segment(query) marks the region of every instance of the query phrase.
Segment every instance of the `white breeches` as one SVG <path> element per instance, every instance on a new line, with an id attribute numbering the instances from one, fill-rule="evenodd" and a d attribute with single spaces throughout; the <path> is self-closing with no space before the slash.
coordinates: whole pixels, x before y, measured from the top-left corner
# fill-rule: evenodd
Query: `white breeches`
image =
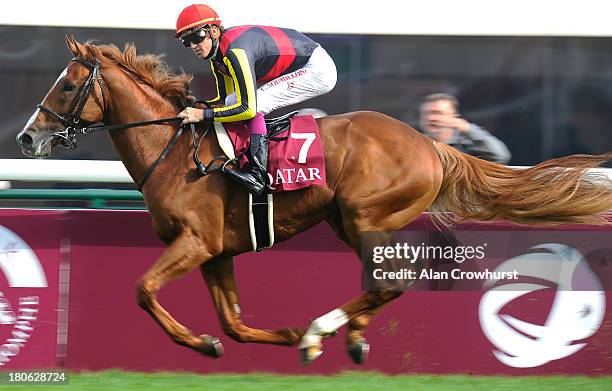
<path id="1" fill-rule="evenodd" d="M 264 84 L 258 87 L 257 92 L 257 111 L 265 115 L 277 109 L 299 103 L 326 93 L 333 89 L 337 81 L 337 71 L 333 60 L 323 48 L 319 46 L 313 52 L 308 62 L 301 68 L 291 73 L 283 75 Z M 235 104 L 237 101 L 235 92 L 226 97 L 225 104 L 230 105 Z"/>

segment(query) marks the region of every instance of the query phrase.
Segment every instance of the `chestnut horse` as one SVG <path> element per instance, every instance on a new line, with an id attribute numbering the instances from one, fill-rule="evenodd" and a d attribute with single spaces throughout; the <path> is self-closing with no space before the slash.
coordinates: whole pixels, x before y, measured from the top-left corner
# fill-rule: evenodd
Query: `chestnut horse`
<path id="1" fill-rule="evenodd" d="M 445 145 L 436 143 L 399 121 L 376 112 L 356 112 L 317 119 L 326 161 L 327 184 L 275 196 L 274 235 L 277 242 L 284 241 L 324 220 L 331 225 L 338 237 L 361 256 L 365 232 L 377 232 L 380 243 L 387 241 L 391 231 L 400 230 L 429 208 L 443 225 L 467 219 L 486 221 L 500 219 L 525 224 L 604 223 L 603 214 L 612 209 L 612 189 L 600 179 L 590 178 L 585 172 L 612 157 L 579 155 L 548 161 L 529 169 L 518 170 L 474 158 Z M 232 257 L 251 250 L 247 220 L 247 192 L 217 173 L 201 177 L 197 175 L 191 156 L 193 149 L 190 136 L 183 135 L 141 189 L 157 234 L 169 246 L 141 279 L 137 289 L 137 301 L 175 342 L 209 356 L 220 357 L 224 352 L 217 338 L 206 335 L 197 336 L 173 318 L 157 301 L 158 291 L 169 282 L 198 267 L 208 287 L 224 332 L 237 341 L 298 346 L 305 362 L 315 359 L 322 351 L 322 340 L 347 323 L 346 346 L 354 361 L 362 363 L 369 349 L 364 337 L 365 330 L 382 307 L 400 295 L 401 291 L 368 291 L 313 321 L 308 327 L 262 330 L 249 327 L 242 322 Z M 108 125 L 175 117 L 187 97 L 186 86 L 192 78 L 188 75 L 171 73 L 157 55 L 137 56 L 133 45 L 127 45 L 123 52 L 112 45 L 81 44 L 71 37 L 66 37 L 68 48 L 74 56 L 17 138 L 23 152 L 32 157 L 48 157 L 54 145 L 65 143 L 66 118 L 78 117 L 83 124 L 102 122 Z M 152 125 L 109 132 L 114 148 L 133 179 L 138 183 L 175 133 L 177 125 Z M 203 162 L 222 154 L 215 136 L 210 132 L 205 136 L 199 156 Z"/>

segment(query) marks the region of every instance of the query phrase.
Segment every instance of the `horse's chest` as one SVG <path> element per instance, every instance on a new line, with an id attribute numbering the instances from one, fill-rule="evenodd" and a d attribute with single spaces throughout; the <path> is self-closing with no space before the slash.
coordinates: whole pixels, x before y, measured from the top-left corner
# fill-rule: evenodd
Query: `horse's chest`
<path id="1" fill-rule="evenodd" d="M 157 235 L 164 243 L 168 244 L 172 242 L 177 236 L 179 231 L 176 225 L 171 223 L 172 222 L 164 221 L 159 222 L 154 219 L 153 222 L 153 227 Z"/>
<path id="2" fill-rule="evenodd" d="M 169 211 L 165 210 L 157 205 L 149 205 L 149 211 L 152 221 L 154 229 L 157 235 L 163 242 L 168 243 L 172 242 L 176 237 L 180 231 L 180 220 Z"/>

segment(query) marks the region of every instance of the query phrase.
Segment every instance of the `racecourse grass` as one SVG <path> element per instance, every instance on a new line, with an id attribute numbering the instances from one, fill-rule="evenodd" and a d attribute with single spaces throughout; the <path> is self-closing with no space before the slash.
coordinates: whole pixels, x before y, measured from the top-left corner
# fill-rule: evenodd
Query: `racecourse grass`
<path id="1" fill-rule="evenodd" d="M 12 391 L 25 390 L 41 391 L 46 390 L 90 390 L 94 391 L 111 390 L 131 391 L 142 390 L 153 391 L 212 390 L 236 390 L 240 391 L 259 390 L 297 391 L 306 390 L 344 390 L 348 391 L 365 390 L 369 391 L 380 390 L 384 391 L 407 390 L 413 391 L 422 390 L 496 390 L 520 391 L 531 390 L 543 391 L 572 390 L 612 390 L 612 376 L 596 377 L 572 376 L 521 377 L 443 376 L 403 375 L 391 376 L 373 372 L 346 372 L 331 376 L 287 376 L 257 373 L 244 375 L 236 374 L 221 374 L 201 375 L 189 373 L 141 373 L 118 371 L 107 371 L 103 372 L 70 373 L 68 385 L 0 385 L 0 390 L 8 390 Z"/>

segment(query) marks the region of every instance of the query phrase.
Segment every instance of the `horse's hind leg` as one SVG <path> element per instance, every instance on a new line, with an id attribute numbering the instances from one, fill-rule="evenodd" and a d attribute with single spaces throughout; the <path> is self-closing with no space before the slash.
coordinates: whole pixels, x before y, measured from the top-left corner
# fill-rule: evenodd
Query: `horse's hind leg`
<path id="1" fill-rule="evenodd" d="M 347 328 L 346 341 L 347 352 L 353 361 L 358 364 L 363 364 L 368 356 L 370 346 L 366 341 L 364 334 L 374 317 L 388 304 L 393 300 L 399 297 L 403 292 L 399 291 L 374 292 L 370 291 L 342 306 L 341 308 L 351 315 Z"/>
<path id="2" fill-rule="evenodd" d="M 249 342 L 292 346 L 297 344 L 306 330 L 288 328 L 273 330 L 261 330 L 248 327 L 241 322 L 241 314 L 232 257 L 218 257 L 200 266 L 202 274 L 207 284 L 224 332 L 233 339 L 240 343 Z"/>
<path id="3" fill-rule="evenodd" d="M 354 181 L 361 181 L 361 176 L 347 176 L 346 192 L 340 187 L 337 196 L 340 212 L 340 216 L 331 223 L 340 238 L 350 245 L 361 259 L 372 254 L 371 249 L 375 246 L 385 246 L 390 243 L 392 232 L 404 227 L 426 210 L 435 198 L 441 184 L 441 174 L 429 177 L 412 176 L 406 179 L 394 182 L 395 186 L 380 190 L 375 190 Z M 322 339 L 345 324 L 349 322 L 349 333 L 347 337 L 347 350 L 354 361 L 362 364 L 369 349 L 363 335 L 373 316 L 385 305 L 402 294 L 404 287 L 397 289 L 392 287 L 368 291 L 337 309 L 313 321 L 299 344 L 303 363 L 307 363 L 317 358 L 322 353 Z"/>
<path id="4" fill-rule="evenodd" d="M 354 362 L 358 364 L 363 364 L 369 354 L 370 346 L 366 341 L 364 334 L 367 328 L 375 316 L 382 308 L 401 295 L 412 282 L 403 280 L 377 281 L 372 279 L 374 269 L 379 268 L 388 272 L 397 272 L 401 266 L 407 265 L 391 261 L 375 264 L 371 258 L 374 248 L 380 246 L 384 247 L 392 245 L 393 232 L 369 232 L 359 236 L 360 247 L 355 251 L 360 255 L 364 274 L 370 276 L 365 279 L 369 285 L 364 287 L 369 291 L 340 307 L 349 315 L 348 330 L 346 336 L 346 342 L 347 352 Z"/>
<path id="5" fill-rule="evenodd" d="M 160 304 L 157 299 L 157 293 L 168 282 L 185 274 L 212 257 L 211 251 L 196 237 L 189 232 L 185 232 L 175 239 L 151 268 L 143 276 L 137 288 L 137 296 L 138 304 L 153 317 L 153 318 L 177 344 L 189 347 L 203 354 L 213 357 L 222 357 L 223 349 L 218 339 L 206 335 L 196 336 L 184 326 L 175 320 Z"/>
<path id="6" fill-rule="evenodd" d="M 308 364 L 319 356 L 322 352 L 322 339 L 333 334 L 338 328 L 347 323 L 349 329 L 346 340 L 348 353 L 355 363 L 363 364 L 369 352 L 369 347 L 363 335 L 372 318 L 382 307 L 402 294 L 405 285 L 401 283 L 396 286 L 389 286 L 368 291 L 327 314 L 314 320 L 299 344 L 302 362 Z M 377 241 L 381 245 L 387 245 L 391 234 L 379 233 Z"/>
<path id="7" fill-rule="evenodd" d="M 363 364 L 368 356 L 370 345 L 365 341 L 364 333 L 374 317 L 382 308 L 403 293 L 403 286 L 394 290 L 385 292 L 369 291 L 343 305 L 339 310 L 346 313 L 347 325 L 346 344 L 347 352 L 354 362 L 358 364 Z M 385 246 L 390 244 L 392 237 L 392 233 L 378 232 L 379 233 L 370 232 L 368 237 L 370 244 L 363 243 L 362 236 L 349 230 L 353 238 L 360 238 L 351 240 L 344 228 L 341 219 L 327 220 L 339 237 L 345 242 L 356 249 L 357 254 L 362 255 L 364 250 L 370 253 L 373 246 Z M 320 353 L 322 346 L 320 344 L 308 347 L 301 352 L 302 360 L 307 363 L 315 359 Z"/>
<path id="8" fill-rule="evenodd" d="M 351 318 L 347 326 L 346 343 L 347 352 L 353 361 L 357 364 L 363 364 L 369 354 L 370 346 L 366 341 L 364 334 L 374 317 L 388 304 L 397 297 L 392 297 L 390 300 L 366 312 L 361 315 L 357 315 Z"/>

